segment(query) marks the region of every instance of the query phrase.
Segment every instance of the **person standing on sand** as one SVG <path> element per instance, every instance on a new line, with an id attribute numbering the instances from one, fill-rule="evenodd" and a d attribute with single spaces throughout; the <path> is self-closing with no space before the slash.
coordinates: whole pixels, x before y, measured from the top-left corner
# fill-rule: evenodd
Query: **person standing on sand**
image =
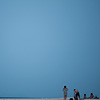
<path id="1" fill-rule="evenodd" d="M 63 89 L 64 95 L 64 100 L 66 100 L 67 96 L 68 87 L 67 89 L 65 85 Z"/>
<path id="2" fill-rule="evenodd" d="M 76 89 L 74 89 L 74 98 L 77 100 L 77 95 L 79 98 L 80 100 L 80 95 L 78 90 Z"/>

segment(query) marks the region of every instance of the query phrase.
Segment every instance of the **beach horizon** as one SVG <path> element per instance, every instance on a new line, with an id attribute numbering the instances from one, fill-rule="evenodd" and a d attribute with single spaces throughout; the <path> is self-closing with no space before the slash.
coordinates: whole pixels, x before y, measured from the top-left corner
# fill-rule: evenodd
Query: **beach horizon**
<path id="1" fill-rule="evenodd" d="M 52 98 L 54 97 L 50 98 L 40 98 L 28 97 L 0 97 L 0 100 L 64 100 L 63 96 L 62 98 Z M 67 97 L 67 99 L 65 100 L 70 100 L 70 98 L 73 98 L 73 100 L 75 99 L 72 97 Z M 100 99 L 91 99 L 94 100 L 100 100 Z M 80 98 L 80 100 L 85 100 L 82 98 Z M 87 100 L 92 100 L 90 99 L 84 99 Z"/>

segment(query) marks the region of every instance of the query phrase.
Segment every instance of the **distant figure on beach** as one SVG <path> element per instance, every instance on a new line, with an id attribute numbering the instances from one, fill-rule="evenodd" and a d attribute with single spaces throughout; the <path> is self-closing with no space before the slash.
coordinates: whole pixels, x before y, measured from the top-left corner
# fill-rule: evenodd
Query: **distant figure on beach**
<path id="1" fill-rule="evenodd" d="M 86 94 L 84 94 L 84 99 L 88 99 L 86 97 Z"/>
<path id="2" fill-rule="evenodd" d="M 92 99 L 94 96 L 92 92 L 90 95 L 90 99 Z"/>
<path id="3" fill-rule="evenodd" d="M 78 96 L 80 100 L 80 94 L 78 90 L 76 89 L 74 89 L 74 96 L 75 100 L 78 100 L 77 96 Z"/>
<path id="4" fill-rule="evenodd" d="M 67 96 L 68 87 L 67 89 L 65 85 L 63 89 L 64 95 L 64 100 L 66 100 Z"/>
<path id="5" fill-rule="evenodd" d="M 99 97 L 95 96 L 94 99 L 99 99 Z"/>

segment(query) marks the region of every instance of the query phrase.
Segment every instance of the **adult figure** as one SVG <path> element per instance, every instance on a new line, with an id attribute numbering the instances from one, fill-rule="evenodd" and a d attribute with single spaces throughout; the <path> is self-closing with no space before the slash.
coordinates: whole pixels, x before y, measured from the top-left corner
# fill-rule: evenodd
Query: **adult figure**
<path id="1" fill-rule="evenodd" d="M 66 100 L 67 96 L 68 87 L 67 89 L 65 85 L 63 89 L 64 95 L 64 100 Z"/>
<path id="2" fill-rule="evenodd" d="M 78 96 L 80 100 L 80 94 L 78 90 L 76 89 L 74 89 L 74 96 L 75 100 L 79 99 L 77 98 Z"/>
<path id="3" fill-rule="evenodd" d="M 90 95 L 90 99 L 92 99 L 94 96 L 92 92 Z"/>

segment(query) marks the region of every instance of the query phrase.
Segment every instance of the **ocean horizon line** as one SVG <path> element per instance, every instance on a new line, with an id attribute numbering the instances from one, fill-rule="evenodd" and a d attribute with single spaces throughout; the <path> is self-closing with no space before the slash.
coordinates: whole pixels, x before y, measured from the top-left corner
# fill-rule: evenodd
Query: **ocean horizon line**
<path id="1" fill-rule="evenodd" d="M 64 98 L 62 97 L 0 97 L 0 99 L 45 99 L 48 98 L 46 99 L 55 98 Z"/>

